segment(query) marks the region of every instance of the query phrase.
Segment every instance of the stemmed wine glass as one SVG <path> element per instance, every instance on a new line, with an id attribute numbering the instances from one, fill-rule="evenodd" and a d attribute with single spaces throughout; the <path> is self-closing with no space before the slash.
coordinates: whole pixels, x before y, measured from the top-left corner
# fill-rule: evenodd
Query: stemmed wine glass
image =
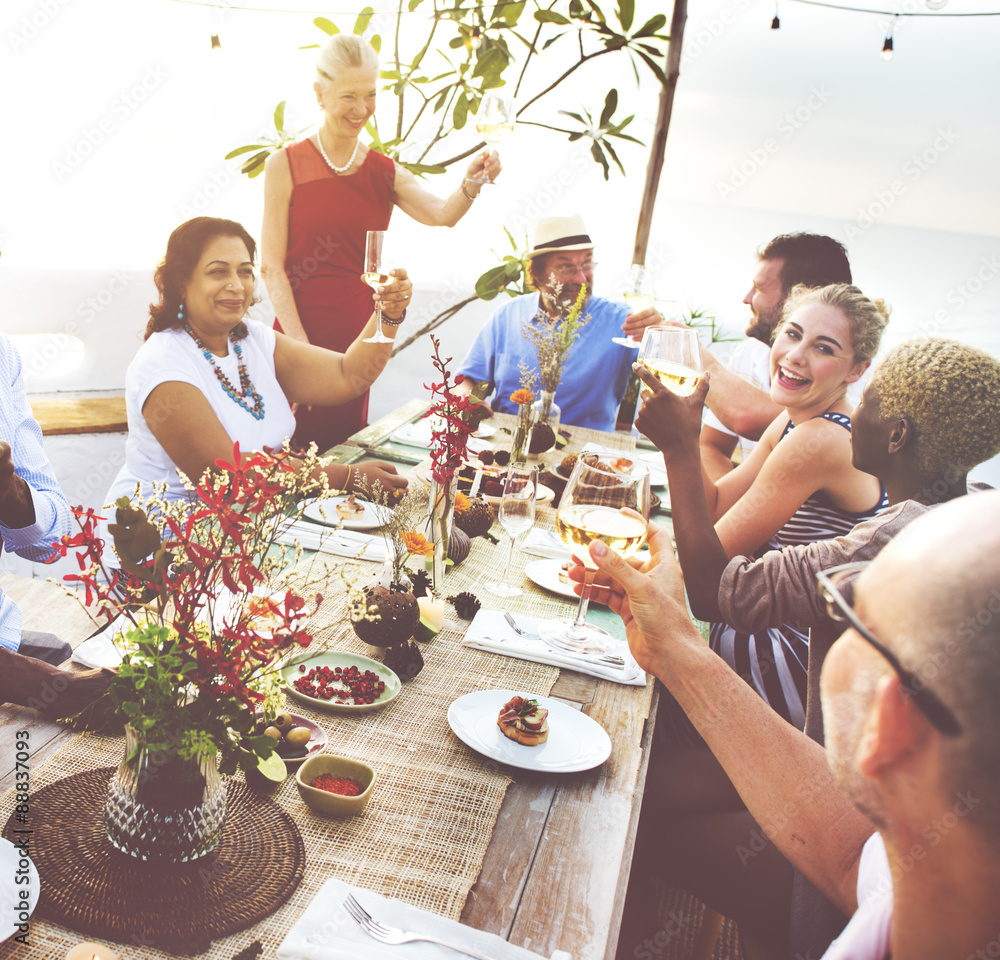
<path id="1" fill-rule="evenodd" d="M 532 527 L 535 517 L 538 480 L 538 466 L 513 465 L 509 466 L 498 516 L 499 521 L 510 538 L 507 560 L 502 580 L 487 584 L 486 589 L 497 596 L 510 597 L 518 596 L 523 593 L 520 588 L 507 583 L 515 539 L 519 535 Z"/>
<path id="2" fill-rule="evenodd" d="M 514 98 L 496 93 L 489 93 L 483 97 L 476 115 L 476 129 L 485 142 L 492 144 L 500 143 L 512 134 L 516 117 Z M 477 182 L 484 184 L 493 183 L 484 172 Z"/>
<path id="3" fill-rule="evenodd" d="M 589 543 L 598 539 L 626 559 L 634 554 L 646 539 L 650 500 L 649 472 L 647 467 L 625 456 L 611 460 L 582 455 L 577 460 L 562 496 L 556 517 L 557 533 L 586 567 L 585 583 L 573 622 L 562 620 L 544 621 L 538 625 L 538 633 L 549 644 L 569 651 L 587 653 L 605 653 L 615 649 L 616 641 L 603 629 L 584 623 L 596 567 L 589 553 Z"/>
<path id="4" fill-rule="evenodd" d="M 387 231 L 381 230 L 367 231 L 364 270 L 362 278 L 373 290 L 390 282 L 390 264 L 385 252 L 385 240 Z M 377 327 L 373 336 L 364 340 L 365 343 L 386 343 L 393 342 L 391 338 L 385 336 L 382 331 L 382 305 L 380 300 L 375 303 Z"/>
<path id="5" fill-rule="evenodd" d="M 622 294 L 632 314 L 654 307 L 656 303 L 655 294 L 655 282 L 652 272 L 642 264 L 633 263 L 630 268 Z M 614 343 L 631 348 L 638 348 L 641 342 L 631 337 L 619 336 L 612 338 Z"/>
<path id="6" fill-rule="evenodd" d="M 638 362 L 657 377 L 671 392 L 681 397 L 690 396 L 696 389 L 703 375 L 703 368 L 700 345 L 696 329 L 657 325 L 645 328 L 638 356 Z"/>

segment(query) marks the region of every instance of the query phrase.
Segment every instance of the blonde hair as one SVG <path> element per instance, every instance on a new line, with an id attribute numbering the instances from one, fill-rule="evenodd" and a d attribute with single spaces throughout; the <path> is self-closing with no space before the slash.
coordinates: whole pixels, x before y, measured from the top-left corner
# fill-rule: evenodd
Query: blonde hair
<path id="1" fill-rule="evenodd" d="M 351 34 L 338 33 L 332 36 L 320 47 L 316 60 L 317 80 L 323 86 L 334 80 L 347 70 L 363 68 L 377 71 L 379 66 L 378 55 L 372 46 L 361 37 Z"/>
<path id="2" fill-rule="evenodd" d="M 891 309 L 881 300 L 870 300 L 855 286 L 848 284 L 832 284 L 818 288 L 810 288 L 800 284 L 793 287 L 783 307 L 781 321 L 776 327 L 771 340 L 787 322 L 794 311 L 805 303 L 813 302 L 826 304 L 837 308 L 843 313 L 849 324 L 852 348 L 855 362 L 870 361 L 878 351 L 882 334 L 887 324 Z"/>
<path id="3" fill-rule="evenodd" d="M 902 343 L 880 362 L 871 377 L 870 386 L 878 398 L 881 417 L 889 419 L 910 419 L 916 431 L 920 468 L 926 473 L 963 473 L 1000 453 L 1000 362 L 985 351 L 946 338 L 919 338 Z"/>

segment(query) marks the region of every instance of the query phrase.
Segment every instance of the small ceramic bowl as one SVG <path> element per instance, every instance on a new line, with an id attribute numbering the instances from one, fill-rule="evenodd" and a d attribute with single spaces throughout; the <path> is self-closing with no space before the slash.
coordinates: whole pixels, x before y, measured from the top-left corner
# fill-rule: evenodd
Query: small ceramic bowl
<path id="1" fill-rule="evenodd" d="M 346 757 L 323 753 L 305 759 L 296 774 L 296 785 L 303 800 L 316 812 L 327 815 L 342 816 L 358 815 L 363 811 L 372 795 L 377 777 L 375 770 L 367 764 Z M 310 786 L 311 782 L 322 774 L 329 774 L 335 777 L 349 777 L 361 784 L 362 792 L 356 796 L 347 796 L 336 794 Z"/>

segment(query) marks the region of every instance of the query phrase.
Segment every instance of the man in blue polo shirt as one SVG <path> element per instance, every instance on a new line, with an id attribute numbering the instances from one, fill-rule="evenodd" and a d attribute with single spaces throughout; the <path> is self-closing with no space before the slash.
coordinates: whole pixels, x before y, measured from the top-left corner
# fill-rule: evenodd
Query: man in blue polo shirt
<path id="1" fill-rule="evenodd" d="M 593 296 L 593 243 L 580 216 L 543 218 L 536 226 L 526 268 L 536 291 L 516 298 L 498 308 L 480 331 L 458 371 L 467 378 L 457 391 L 469 394 L 476 381 L 489 381 L 494 390 L 490 403 L 493 410 L 506 413 L 518 412 L 509 396 L 520 387 L 520 361 L 538 372 L 536 348 L 522 331 L 525 323 L 541 324 L 558 322 L 565 304 L 573 304 L 585 285 L 587 296 L 582 313 L 591 319 L 581 328 L 567 358 L 554 402 L 561 408 L 561 423 L 605 431 L 615 430 L 616 415 L 637 353 L 635 347 L 626 347 L 612 342 L 623 333 L 639 339 L 645 326 L 663 322 L 655 308 L 631 315 L 626 305 Z"/>

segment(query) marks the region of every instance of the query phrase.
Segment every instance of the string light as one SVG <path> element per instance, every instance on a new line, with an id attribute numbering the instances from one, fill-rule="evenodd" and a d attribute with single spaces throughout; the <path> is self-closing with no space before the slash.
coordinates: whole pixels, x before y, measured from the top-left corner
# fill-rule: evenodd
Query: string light
<path id="1" fill-rule="evenodd" d="M 218 34 L 211 34 L 211 50 L 221 49 L 221 42 Z"/>
<path id="2" fill-rule="evenodd" d="M 771 29 L 776 30 L 780 28 L 780 24 L 778 4 L 777 0 L 776 0 L 775 5 L 775 13 L 771 23 Z"/>
<path id="3" fill-rule="evenodd" d="M 478 50 L 482 44 L 482 40 L 479 26 L 473 26 L 471 32 L 470 43 L 473 50 Z"/>
<path id="4" fill-rule="evenodd" d="M 884 61 L 892 60 L 894 51 L 893 31 L 898 17 L 894 16 L 887 30 L 884 40 L 881 56 Z"/>

